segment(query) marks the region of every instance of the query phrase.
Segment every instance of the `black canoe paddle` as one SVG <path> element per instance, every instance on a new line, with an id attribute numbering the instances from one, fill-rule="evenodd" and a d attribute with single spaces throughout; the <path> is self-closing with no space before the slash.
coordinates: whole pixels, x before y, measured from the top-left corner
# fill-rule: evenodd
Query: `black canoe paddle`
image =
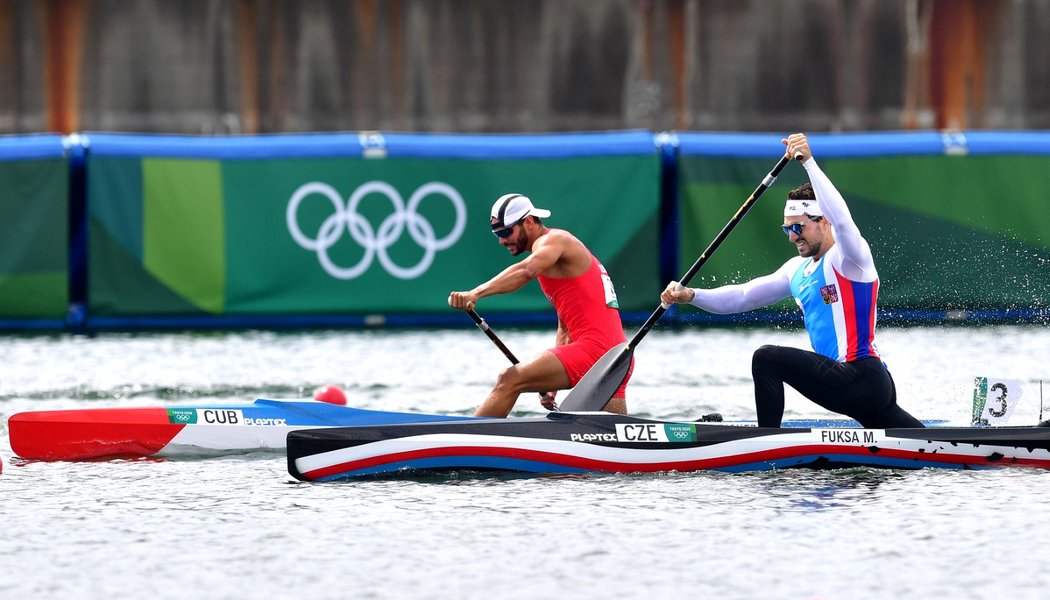
<path id="1" fill-rule="evenodd" d="M 509 359 L 512 364 L 516 365 L 520 362 L 510 350 L 495 333 L 484 319 L 471 306 L 466 309 L 467 313 L 475 323 L 503 353 Z M 541 399 L 547 394 L 543 392 L 539 392 Z M 555 404 L 552 410 L 558 410 L 557 404 Z"/>
<path id="2" fill-rule="evenodd" d="M 626 377 L 631 364 L 635 347 L 662 316 L 670 306 L 661 303 L 630 341 L 622 343 L 608 350 L 587 372 L 565 398 L 561 404 L 561 411 L 596 411 L 603 410 Z M 687 272 L 681 278 L 679 286 L 685 288 L 692 279 L 755 203 L 765 190 L 773 184 L 780 173 L 790 160 L 788 156 L 784 155 L 735 214 Z M 794 158 L 801 159 L 802 153 L 796 153 Z"/>

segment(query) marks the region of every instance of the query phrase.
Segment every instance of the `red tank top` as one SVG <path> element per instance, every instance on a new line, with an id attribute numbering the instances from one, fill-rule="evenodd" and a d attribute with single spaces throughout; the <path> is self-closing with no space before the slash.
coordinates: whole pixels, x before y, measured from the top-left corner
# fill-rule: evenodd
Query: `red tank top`
<path id="1" fill-rule="evenodd" d="M 566 328 L 573 342 L 588 342 L 597 343 L 607 348 L 626 340 L 621 321 L 614 289 L 611 280 L 600 262 L 592 254 L 590 268 L 580 276 L 569 278 L 557 278 L 539 275 L 538 280 L 542 290 L 557 312 L 560 320 Z"/>

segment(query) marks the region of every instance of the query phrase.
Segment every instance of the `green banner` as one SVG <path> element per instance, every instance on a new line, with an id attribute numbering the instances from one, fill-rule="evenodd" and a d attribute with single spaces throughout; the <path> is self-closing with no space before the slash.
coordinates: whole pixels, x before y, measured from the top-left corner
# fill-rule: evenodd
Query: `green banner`
<path id="1" fill-rule="evenodd" d="M 5 161 L 0 162 L 0 242 L 0 318 L 29 318 L 64 319 L 68 310 L 69 300 L 68 256 L 69 252 L 68 237 L 69 167 L 67 158 Z"/>
<path id="2" fill-rule="evenodd" d="M 544 224 L 572 231 L 604 264 L 615 281 L 622 310 L 650 309 L 661 286 L 657 276 L 660 158 L 653 156 L 570 157 L 553 159 L 291 158 L 258 160 L 88 157 L 88 196 L 90 235 L 89 301 L 92 315 L 244 315 L 433 313 L 446 310 L 449 291 L 469 289 L 517 261 L 492 236 L 488 222 L 491 203 L 503 193 L 522 192 L 553 213 Z M 551 309 L 535 282 L 522 292 L 484 300 L 482 311 L 530 311 Z"/>
<path id="3" fill-rule="evenodd" d="M 1045 308 L 1050 298 L 1050 212 L 1046 208 L 1046 190 L 1050 180 L 1050 156 L 1001 155 L 997 156 L 897 156 L 884 158 L 818 159 L 822 168 L 846 199 L 854 220 L 872 247 L 881 281 L 879 306 L 886 308 L 958 310 Z M 690 265 L 770 169 L 770 160 L 685 157 L 680 160 L 682 190 L 680 262 Z M 797 253 L 779 229 L 787 191 L 808 180 L 803 167 L 790 164 L 693 282 L 693 286 L 708 287 L 740 282 L 772 272 Z M 780 307 L 792 308 L 790 301 Z"/>

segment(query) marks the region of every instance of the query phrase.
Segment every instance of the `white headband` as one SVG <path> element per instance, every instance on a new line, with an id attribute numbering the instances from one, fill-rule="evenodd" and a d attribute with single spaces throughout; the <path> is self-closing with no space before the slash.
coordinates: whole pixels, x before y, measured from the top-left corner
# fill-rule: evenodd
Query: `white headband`
<path id="1" fill-rule="evenodd" d="M 797 216 L 824 216 L 816 200 L 802 199 L 798 200 L 788 199 L 784 211 L 784 217 Z"/>

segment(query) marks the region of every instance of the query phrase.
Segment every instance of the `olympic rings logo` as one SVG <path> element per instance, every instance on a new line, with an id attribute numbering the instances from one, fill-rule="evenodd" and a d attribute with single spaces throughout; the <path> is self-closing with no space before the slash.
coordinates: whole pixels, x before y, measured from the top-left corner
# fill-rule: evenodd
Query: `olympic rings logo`
<path id="1" fill-rule="evenodd" d="M 437 251 L 447 249 L 460 239 L 466 225 L 466 205 L 457 190 L 445 183 L 431 182 L 420 187 L 410 196 L 407 205 L 398 191 L 389 184 L 381 181 L 369 181 L 358 187 L 344 204 L 342 197 L 332 186 L 321 182 L 310 182 L 299 187 L 290 198 L 286 211 L 287 226 L 292 237 L 300 247 L 317 253 L 319 262 L 325 271 L 334 278 L 345 280 L 357 278 L 369 268 L 376 257 L 389 274 L 400 279 L 414 279 L 426 272 L 432 264 Z M 330 200 L 335 212 L 323 221 L 315 239 L 304 234 L 298 224 L 297 215 L 301 201 L 315 193 Z M 438 239 L 431 223 L 416 211 L 423 199 L 434 194 L 441 195 L 448 199 L 455 211 L 455 223 L 451 231 Z M 329 249 L 341 239 L 344 227 L 354 241 L 364 249 L 364 256 L 352 267 L 342 267 L 334 263 L 329 256 Z M 398 266 L 386 251 L 400 239 L 406 228 L 413 241 L 425 251 L 417 265 L 409 267 Z M 358 205 L 369 194 L 385 195 L 395 210 L 381 222 L 378 229 L 374 229 L 369 221 L 357 212 Z"/>

